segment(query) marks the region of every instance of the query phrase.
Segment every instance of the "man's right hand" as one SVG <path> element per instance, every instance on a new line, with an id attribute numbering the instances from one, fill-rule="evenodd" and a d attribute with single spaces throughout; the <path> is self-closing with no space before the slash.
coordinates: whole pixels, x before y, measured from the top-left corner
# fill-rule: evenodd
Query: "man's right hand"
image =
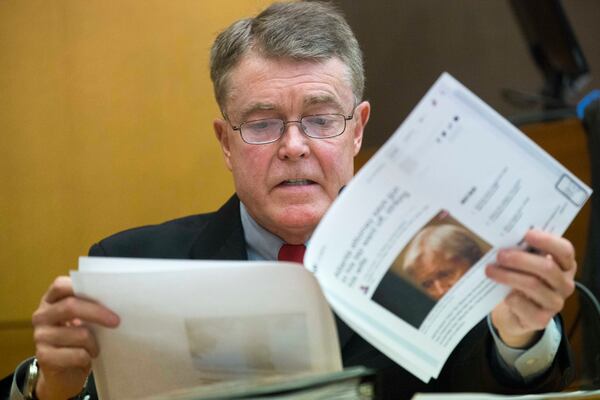
<path id="1" fill-rule="evenodd" d="M 34 339 L 40 375 L 35 389 L 36 397 L 41 400 L 67 399 L 80 393 L 91 368 L 91 360 L 99 354 L 99 348 L 88 324 L 93 323 L 107 327 L 116 327 L 119 323 L 119 317 L 107 308 L 92 301 L 76 297 L 73 291 L 71 279 L 65 276 L 57 277 L 42 299 L 38 308 L 33 314 Z"/>

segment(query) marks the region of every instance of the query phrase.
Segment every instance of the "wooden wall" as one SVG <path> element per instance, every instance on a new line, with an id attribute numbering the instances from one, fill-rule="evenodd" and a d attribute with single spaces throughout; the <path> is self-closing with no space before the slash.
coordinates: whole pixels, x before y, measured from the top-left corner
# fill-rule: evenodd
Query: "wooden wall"
<path id="1" fill-rule="evenodd" d="M 32 353 L 30 316 L 53 278 L 77 267 L 77 257 L 85 254 L 94 241 L 125 228 L 158 222 L 178 216 L 214 209 L 232 193 L 233 188 L 212 131 L 212 120 L 220 115 L 213 98 L 208 69 L 208 51 L 216 33 L 238 18 L 254 14 L 268 3 L 264 0 L 178 1 L 146 0 L 2 0 L 0 7 L 0 378 L 12 370 L 18 360 Z"/>

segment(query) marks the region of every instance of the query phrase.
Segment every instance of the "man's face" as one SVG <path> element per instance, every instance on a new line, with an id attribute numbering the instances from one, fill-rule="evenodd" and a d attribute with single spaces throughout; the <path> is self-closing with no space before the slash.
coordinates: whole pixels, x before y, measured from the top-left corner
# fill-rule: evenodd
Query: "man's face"
<path id="1" fill-rule="evenodd" d="M 353 177 L 353 159 L 360 149 L 364 127 L 368 120 L 370 109 L 368 102 L 362 102 L 357 107 L 343 134 L 330 139 L 312 139 L 303 133 L 299 124 L 288 124 L 282 137 L 273 143 L 257 145 L 244 143 L 238 131 L 234 131 L 226 120 L 214 121 L 214 128 L 221 145 L 228 168 L 232 171 L 237 194 L 255 220 L 265 228 L 289 243 L 302 243 L 307 239 L 341 189 Z M 349 83 L 347 67 L 336 58 L 319 63 L 264 59 L 251 53 L 244 57 L 236 68 L 231 72 L 228 83 L 229 91 L 224 111 L 232 125 L 238 126 L 243 122 L 268 118 L 279 118 L 285 121 L 297 120 L 306 115 L 338 113 L 350 116 L 354 106 L 354 97 Z"/>
<path id="2" fill-rule="evenodd" d="M 418 261 L 407 270 L 408 276 L 417 284 L 433 299 L 438 300 L 458 281 L 471 266 L 468 260 L 459 257 L 449 258 L 444 257 L 433 252 L 425 252 L 422 256 L 418 258 Z"/>

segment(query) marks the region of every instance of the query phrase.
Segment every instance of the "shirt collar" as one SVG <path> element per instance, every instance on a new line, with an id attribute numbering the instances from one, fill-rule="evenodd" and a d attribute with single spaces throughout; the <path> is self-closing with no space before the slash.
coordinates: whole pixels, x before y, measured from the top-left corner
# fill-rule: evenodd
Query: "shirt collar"
<path id="1" fill-rule="evenodd" d="M 241 221 L 246 242 L 248 259 L 252 261 L 263 260 L 277 260 L 279 250 L 284 242 L 278 237 L 265 229 L 256 222 L 249 214 L 244 204 L 240 200 L 240 209 Z"/>

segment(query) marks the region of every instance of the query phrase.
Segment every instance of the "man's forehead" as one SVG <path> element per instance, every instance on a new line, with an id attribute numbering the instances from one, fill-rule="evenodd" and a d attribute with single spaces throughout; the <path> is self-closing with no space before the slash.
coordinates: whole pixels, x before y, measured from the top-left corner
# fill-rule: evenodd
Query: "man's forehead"
<path id="1" fill-rule="evenodd" d="M 264 57 L 252 51 L 244 56 L 237 65 L 229 72 L 227 87 L 227 98 L 226 103 L 230 105 L 240 98 L 240 94 L 244 93 L 243 97 L 250 101 L 241 106 L 243 112 L 257 110 L 270 110 L 279 107 L 278 100 L 269 98 L 263 99 L 259 98 L 253 99 L 254 91 L 247 92 L 254 82 L 264 82 L 263 88 L 270 88 L 269 80 L 273 80 L 273 87 L 277 88 L 278 82 L 288 80 L 293 83 L 295 77 L 314 74 L 314 83 L 319 83 L 319 79 L 323 79 L 322 83 L 326 85 L 333 85 L 334 89 L 331 93 L 321 92 L 307 93 L 302 96 L 303 106 L 307 106 L 323 104 L 334 104 L 340 106 L 346 101 L 338 97 L 346 97 L 346 92 L 354 100 L 349 67 L 337 57 L 320 60 L 297 60 L 285 58 L 270 58 Z M 237 103 L 235 112 L 240 112 L 240 104 Z"/>
<path id="2" fill-rule="evenodd" d="M 437 267 L 442 265 L 444 261 L 443 257 L 436 252 L 429 249 L 427 249 L 420 252 L 414 259 L 408 268 L 413 276 L 420 276 L 422 277 L 427 276 L 436 271 Z"/>

